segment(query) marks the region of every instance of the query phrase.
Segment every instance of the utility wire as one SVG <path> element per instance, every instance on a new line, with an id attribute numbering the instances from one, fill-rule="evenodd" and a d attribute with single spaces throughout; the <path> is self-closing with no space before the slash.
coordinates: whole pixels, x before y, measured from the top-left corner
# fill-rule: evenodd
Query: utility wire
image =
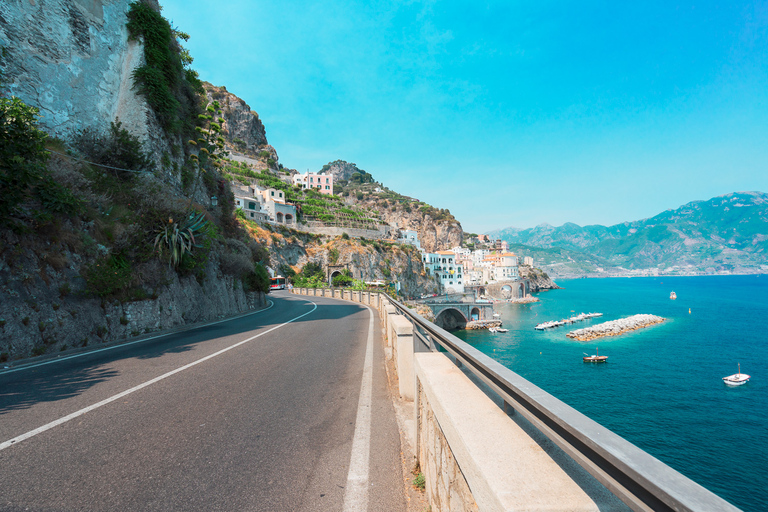
<path id="1" fill-rule="evenodd" d="M 137 174 L 152 174 L 148 171 L 139 171 L 121 168 L 114 167 L 106 165 L 93 162 L 67 154 L 62 153 L 48 149 L 44 149 L 50 153 L 56 154 L 68 157 L 80 162 L 82 162 L 101 167 L 120 171 L 136 173 Z"/>

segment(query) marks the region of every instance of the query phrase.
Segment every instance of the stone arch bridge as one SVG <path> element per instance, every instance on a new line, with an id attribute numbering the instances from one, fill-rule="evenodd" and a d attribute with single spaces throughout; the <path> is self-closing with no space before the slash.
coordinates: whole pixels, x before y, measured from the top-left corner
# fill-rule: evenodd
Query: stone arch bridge
<path id="1" fill-rule="evenodd" d="M 442 303 L 425 303 L 433 312 L 435 318 L 434 323 L 438 326 L 447 330 L 464 328 L 470 321 L 485 320 L 494 320 L 493 315 L 494 311 L 492 303 L 440 302 Z"/>
<path id="2" fill-rule="evenodd" d="M 530 294 L 530 282 L 527 280 L 511 280 L 495 282 L 490 284 L 471 287 L 478 296 L 484 295 L 499 299 L 505 300 L 517 298 L 523 298 Z"/>

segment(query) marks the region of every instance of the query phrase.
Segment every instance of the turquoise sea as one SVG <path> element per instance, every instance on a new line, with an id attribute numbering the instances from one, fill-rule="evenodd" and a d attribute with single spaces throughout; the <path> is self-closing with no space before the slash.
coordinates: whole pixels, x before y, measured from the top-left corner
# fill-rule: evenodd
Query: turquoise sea
<path id="1" fill-rule="evenodd" d="M 524 305 L 496 304 L 508 333 L 493 334 L 486 331 L 457 331 L 457 335 L 507 367 L 743 510 L 768 510 L 768 326 L 768 275 L 642 278 L 582 279 L 557 281 L 564 289 L 538 293 L 541 302 Z M 564 336 L 570 330 L 640 313 L 656 314 L 668 318 L 664 323 L 623 335 L 586 342 L 573 341 Z M 533 330 L 537 323 L 569 317 L 582 312 L 602 312 L 605 316 L 541 332 Z M 752 381 L 740 387 L 727 387 L 720 378 L 737 372 L 737 362 Z M 600 355 L 610 356 L 606 364 L 586 364 L 581 361 L 584 353 L 593 354 L 598 346 Z M 677 300 L 669 300 L 671 290 L 677 293 Z"/>

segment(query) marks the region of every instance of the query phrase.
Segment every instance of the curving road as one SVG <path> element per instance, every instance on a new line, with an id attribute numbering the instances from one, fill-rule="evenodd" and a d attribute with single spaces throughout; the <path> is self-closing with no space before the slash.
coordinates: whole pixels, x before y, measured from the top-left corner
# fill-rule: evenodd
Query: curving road
<path id="1" fill-rule="evenodd" d="M 270 309 L 227 321 L 127 345 L 77 355 L 72 358 L 0 373 L 0 510 L 60 511 L 91 510 L 172 511 L 406 511 L 398 428 L 386 381 L 378 316 L 361 305 L 318 297 L 304 298 L 281 292 L 269 296 L 274 303 Z"/>

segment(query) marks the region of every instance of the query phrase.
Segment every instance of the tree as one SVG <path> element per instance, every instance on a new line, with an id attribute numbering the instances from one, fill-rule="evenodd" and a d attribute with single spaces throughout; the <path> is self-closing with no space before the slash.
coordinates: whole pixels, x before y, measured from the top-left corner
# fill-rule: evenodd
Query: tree
<path id="1" fill-rule="evenodd" d="M 353 284 L 354 280 L 351 275 L 351 273 L 348 269 L 344 269 L 340 274 L 333 277 L 332 282 L 333 286 L 338 287 L 344 287 L 349 286 Z"/>

